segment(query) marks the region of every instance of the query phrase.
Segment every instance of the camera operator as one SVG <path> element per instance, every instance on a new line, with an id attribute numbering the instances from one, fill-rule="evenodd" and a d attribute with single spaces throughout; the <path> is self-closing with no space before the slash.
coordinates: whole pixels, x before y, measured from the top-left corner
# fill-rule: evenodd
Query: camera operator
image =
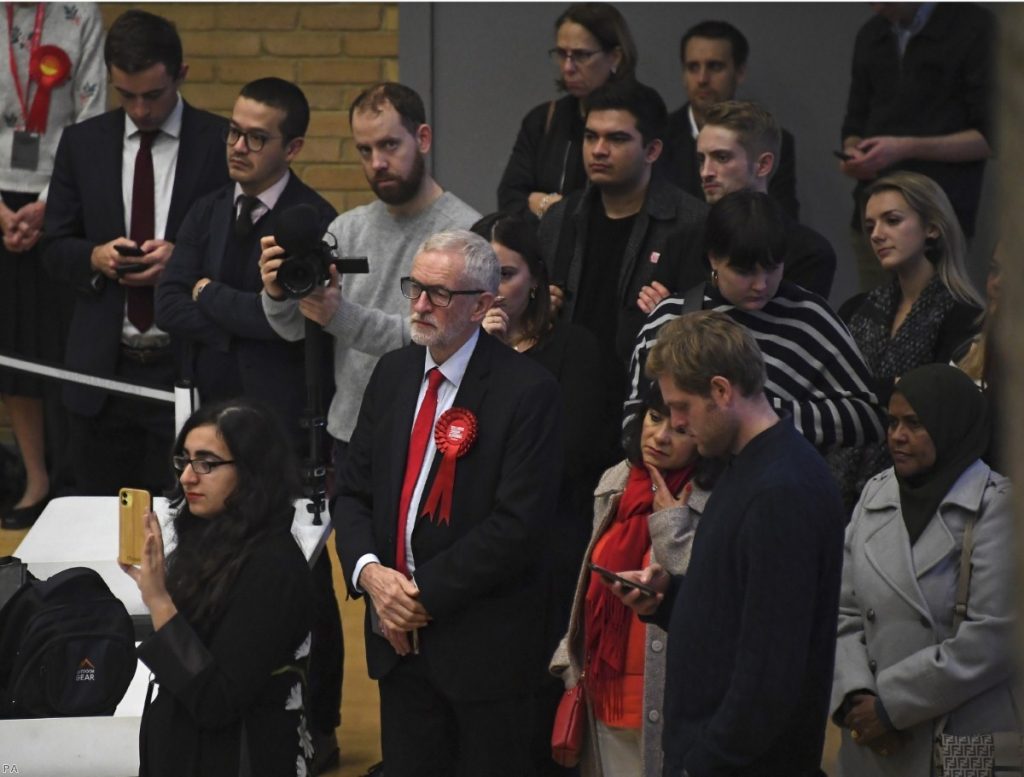
<path id="1" fill-rule="evenodd" d="M 334 441 L 334 467 L 337 480 L 355 424 L 364 390 L 379 356 L 409 343 L 408 302 L 399 292 L 397 279 L 408 274 L 417 248 L 428 236 L 444 230 L 470 227 L 480 215 L 450 192 L 445 192 L 426 171 L 425 159 L 432 145 L 432 128 L 427 124 L 423 102 L 415 91 L 398 83 L 386 82 L 366 88 L 351 104 L 349 116 L 352 133 L 367 181 L 379 199 L 367 205 L 349 210 L 332 222 L 324 239 L 342 256 L 368 257 L 369 274 L 346 275 L 343 286 L 337 268 L 330 266 L 328 282 L 300 299 L 277 281 L 285 250 L 274 237 L 263 238 L 260 262 L 264 286 L 263 307 L 271 327 L 284 338 L 295 341 L 304 337 L 306 319 L 316 322 L 335 338 L 334 371 L 336 390 L 328 411 L 327 428 Z"/>
<path id="2" fill-rule="evenodd" d="M 300 421 L 306 401 L 305 356 L 303 345 L 282 340 L 268 324 L 260 306 L 261 279 L 258 267 L 261 236 L 272 234 L 294 207 L 307 206 L 320 230 L 337 215 L 334 208 L 290 171 L 290 163 L 300 154 L 309 120 L 309 107 L 305 96 L 296 84 L 277 78 L 262 78 L 245 85 L 233 106 L 230 123 L 223 132 L 230 183 L 197 200 L 184 219 L 174 252 L 155 291 L 156 323 L 182 346 L 181 374 L 194 382 L 203 404 L 245 396 L 259 400 L 276 409 L 299 454 L 312 457 L 320 451 L 308 451 Z M 333 591 L 329 558 L 323 553 L 313 568 L 316 599 L 310 672 L 312 734 L 315 748 L 314 770 L 336 758 L 338 751 L 334 731 L 339 722 L 343 653 L 340 619 Z M 325 349 L 320 360 L 329 363 L 331 353 Z"/>

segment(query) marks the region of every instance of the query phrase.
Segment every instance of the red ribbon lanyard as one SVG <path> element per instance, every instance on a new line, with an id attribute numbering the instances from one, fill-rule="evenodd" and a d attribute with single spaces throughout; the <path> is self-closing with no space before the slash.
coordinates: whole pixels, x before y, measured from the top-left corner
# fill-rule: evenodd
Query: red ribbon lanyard
<path id="1" fill-rule="evenodd" d="M 27 90 L 22 89 L 14 50 L 13 37 L 14 5 L 11 1 L 6 6 L 9 31 L 8 39 L 10 68 L 22 113 L 23 124 L 27 121 L 29 112 L 27 97 Z M 36 3 L 36 17 L 30 47 L 30 62 L 29 71 L 31 74 L 31 61 L 33 56 L 39 48 L 45 19 L 45 3 Z M 32 79 L 29 75 L 29 87 Z"/>

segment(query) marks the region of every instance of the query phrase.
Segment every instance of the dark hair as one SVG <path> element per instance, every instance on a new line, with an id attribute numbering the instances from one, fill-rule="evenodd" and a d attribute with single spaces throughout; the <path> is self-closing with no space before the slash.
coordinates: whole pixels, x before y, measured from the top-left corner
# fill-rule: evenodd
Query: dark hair
<path id="1" fill-rule="evenodd" d="M 550 329 L 550 303 L 548 271 L 541 252 L 540 242 L 535 229 L 521 215 L 497 212 L 483 217 L 472 226 L 470 230 L 490 241 L 497 243 L 521 255 L 537 287 L 537 293 L 528 300 L 523 316 L 524 320 L 523 329 L 525 338 L 541 339 Z"/>
<path id="2" fill-rule="evenodd" d="M 707 20 L 692 27 L 682 36 L 680 44 L 680 61 L 685 64 L 686 48 L 689 41 L 695 37 L 719 40 L 727 40 L 730 44 L 732 58 L 735 68 L 740 69 L 745 67 L 749 54 L 749 44 L 745 36 L 733 25 L 725 21 Z"/>
<path id="3" fill-rule="evenodd" d="M 737 141 L 746 153 L 748 164 L 754 164 L 763 153 L 771 153 L 773 157 L 772 176 L 778 168 L 781 146 L 781 129 L 772 114 L 756 103 L 749 101 L 726 100 L 712 105 L 705 111 L 704 126 L 722 127 L 736 133 Z"/>
<path id="4" fill-rule="evenodd" d="M 666 133 L 668 118 L 665 102 L 655 89 L 632 79 L 627 79 L 608 83 L 593 92 L 587 100 L 587 116 L 594 111 L 609 110 L 623 110 L 632 114 L 645 146 L 655 139 L 663 139 Z"/>
<path id="5" fill-rule="evenodd" d="M 556 34 L 564 23 L 571 22 L 582 26 L 594 37 L 605 52 L 609 52 L 618 47 L 621 52 L 621 59 L 617 70 L 610 77 L 609 81 L 634 77 L 638 60 L 638 52 L 628 25 L 618 9 L 609 3 L 597 2 L 572 4 L 557 18 L 554 26 Z M 562 91 L 566 87 L 561 78 L 555 82 Z"/>
<path id="6" fill-rule="evenodd" d="M 119 16 L 108 30 L 104 47 L 104 58 L 107 68 L 115 67 L 129 74 L 141 72 L 157 64 L 163 64 L 172 79 L 177 80 L 181 73 L 183 57 L 181 41 L 174 24 L 165 18 L 140 10 L 129 10 Z"/>
<path id="7" fill-rule="evenodd" d="M 707 217 L 705 229 L 705 261 L 711 255 L 728 260 L 729 265 L 739 270 L 750 270 L 757 266 L 767 269 L 772 269 L 784 261 L 786 246 L 786 231 L 780 206 L 773 198 L 766 194 L 749 190 L 743 190 L 728 194 L 712 205 Z"/>
<path id="8" fill-rule="evenodd" d="M 275 77 L 266 77 L 249 82 L 241 89 L 240 96 L 283 111 L 285 115 L 280 125 L 280 129 L 284 143 L 305 135 L 308 127 L 310 110 L 308 102 L 302 90 L 294 83 Z"/>
<path id="9" fill-rule="evenodd" d="M 622 443 L 626 458 L 632 465 L 643 466 L 641 442 L 643 423 L 648 412 L 652 410 L 665 417 L 670 417 L 670 410 L 665 403 L 657 381 L 652 381 L 642 397 L 642 404 L 636 414 L 630 417 L 623 429 L 622 436 Z M 720 459 L 706 458 L 698 454 L 692 479 L 699 487 L 710 491 L 724 468 L 724 461 Z"/>
<path id="10" fill-rule="evenodd" d="M 235 580 L 256 542 L 273 532 L 288 531 L 293 519 L 295 499 L 301 495 L 299 469 L 289 438 L 273 410 L 252 400 L 237 399 L 203 406 L 187 420 L 174 443 L 173 455 L 183 454 L 186 436 L 199 426 L 214 425 L 230 452 L 237 477 L 236 487 L 226 500 L 223 512 L 213 520 L 191 515 L 180 480 L 170 494 L 171 507 L 177 512 L 173 521 L 178 544 L 168 558 L 167 588 L 176 606 L 199 631 L 215 623 L 222 612 Z"/>
<path id="11" fill-rule="evenodd" d="M 370 111 L 380 114 L 385 103 L 390 104 L 400 116 L 403 125 L 409 133 L 414 135 L 420 126 L 427 123 L 425 107 L 421 97 L 413 89 L 396 82 L 379 82 L 363 90 L 353 101 L 349 110 L 349 120 L 350 124 L 356 111 Z"/>

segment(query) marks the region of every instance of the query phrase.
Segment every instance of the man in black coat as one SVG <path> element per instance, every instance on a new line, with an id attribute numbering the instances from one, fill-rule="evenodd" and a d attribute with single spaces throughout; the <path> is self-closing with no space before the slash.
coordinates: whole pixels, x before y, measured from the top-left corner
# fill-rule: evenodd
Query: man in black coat
<path id="1" fill-rule="evenodd" d="M 558 385 L 548 371 L 483 332 L 479 326 L 499 287 L 499 264 L 486 239 L 462 230 L 435 234 L 424 243 L 400 289 L 411 301 L 411 344 L 380 358 L 366 390 L 350 446 L 337 505 L 339 520 L 337 546 L 351 596 L 368 594 L 365 637 L 368 669 L 380 686 L 382 747 L 387 772 L 409 777 L 448 777 L 455 774 L 518 777 L 533 774 L 530 719 L 537 677 L 549 658 L 542 652 L 543 619 L 537 618 L 545 588 L 537 544 L 556 517 L 553 511 L 560 481 L 561 421 Z"/>
<path id="2" fill-rule="evenodd" d="M 108 32 L 104 52 L 111 83 L 123 107 L 65 129 L 57 151 L 45 217 L 43 260 L 53 278 L 71 285 L 77 292 L 64 361 L 69 369 L 170 389 L 176 376 L 169 335 L 154 326 L 152 291 L 170 258 L 182 219 L 196 199 L 228 181 L 223 159 L 224 119 L 185 104 L 178 91 L 187 74 L 178 34 L 169 21 L 144 11 L 128 11 L 117 19 Z M 77 489 L 82 494 L 112 495 L 125 485 L 146 487 L 159 493 L 169 484 L 168 458 L 174 431 L 173 407 L 153 404 L 69 382 L 64 388 L 63 400 L 70 413 L 71 449 Z"/>
<path id="3" fill-rule="evenodd" d="M 623 573 L 627 578 L 651 585 L 658 593 L 652 597 L 635 588 L 627 594 L 618 582 L 612 588 L 626 604 L 668 630 L 663 742 L 666 777 L 808 777 L 819 774 L 833 672 L 845 516 L 838 491 L 826 463 L 785 417 L 777 415 L 764 395 L 765 365 L 750 331 L 720 312 L 701 311 L 680 316 L 662 329 L 646 363 L 649 375 L 657 380 L 674 425 L 692 435 L 702 456 L 729 459 L 699 523 L 686 576 L 672 577 L 657 565 Z"/>
<path id="4" fill-rule="evenodd" d="M 279 413 L 300 455 L 310 456 L 308 431 L 304 432 L 300 420 L 306 404 L 305 353 L 303 342 L 287 342 L 272 330 L 263 313 L 260 295 L 263 287 L 258 264 L 263 236 L 274 234 L 281 215 L 296 204 L 313 207 L 318 217 L 312 235 L 317 240 L 336 215 L 335 208 L 292 173 L 289 166 L 302 149 L 310 111 L 305 95 L 296 85 L 278 78 L 262 78 L 244 86 L 234 106 L 228 130 L 225 162 L 233 181 L 199 199 L 189 211 L 178 235 L 178 243 L 155 291 L 157 325 L 179 340 L 183 354 L 182 375 L 193 380 L 203 403 L 244 396 L 262 400 Z M 310 655 L 311 727 L 314 740 L 314 773 L 336 761 L 338 751 L 334 731 L 340 722 L 339 714 L 344 654 L 341 627 L 328 556 L 322 552 L 313 567 L 316 597 L 314 629 Z M 330 344 L 324 341 L 319 376 L 330 382 Z M 329 395 L 330 386 L 320 388 L 320 396 Z"/>

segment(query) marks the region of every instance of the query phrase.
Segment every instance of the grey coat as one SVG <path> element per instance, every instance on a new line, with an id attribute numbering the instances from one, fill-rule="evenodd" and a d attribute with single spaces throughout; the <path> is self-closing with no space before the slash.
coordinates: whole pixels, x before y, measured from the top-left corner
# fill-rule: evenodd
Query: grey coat
<path id="1" fill-rule="evenodd" d="M 900 512 L 898 485 L 891 468 L 869 480 L 847 529 L 831 709 L 836 712 L 849 692 L 864 688 L 877 694 L 894 726 L 908 737 L 902 750 L 885 758 L 853 742 L 844 727 L 839 759 L 841 777 L 876 775 L 924 777 L 933 773 L 931 761 L 932 742 L 942 717 L 948 715 L 945 731 L 962 735 L 1017 729 L 1011 689 L 1014 570 L 1014 538 L 1010 483 L 978 460 L 958 478 L 918 541 L 911 547 Z M 977 514 L 967 617 L 954 635 L 952 624 L 964 524 L 970 515 Z"/>
<path id="2" fill-rule="evenodd" d="M 628 479 L 630 463 L 623 461 L 604 472 L 595 491 L 593 532 L 584 557 L 574 597 L 568 630 L 552 657 L 549 668 L 551 673 L 562 678 L 567 689 L 577 685 L 583 668 L 584 637 L 583 632 L 583 605 L 590 578 L 588 566 L 595 544 L 611 523 Z M 672 575 L 685 574 L 689 563 L 694 534 L 710 493 L 694 484 L 685 507 L 654 512 L 647 518 L 652 544 L 652 557 Z M 646 650 L 644 675 L 643 777 L 662 777 L 661 720 L 665 673 L 666 632 L 657 626 L 649 624 L 646 629 Z M 592 737 L 587 736 L 584 745 L 584 754 L 580 767 L 581 777 L 620 777 L 603 774 Z"/>

